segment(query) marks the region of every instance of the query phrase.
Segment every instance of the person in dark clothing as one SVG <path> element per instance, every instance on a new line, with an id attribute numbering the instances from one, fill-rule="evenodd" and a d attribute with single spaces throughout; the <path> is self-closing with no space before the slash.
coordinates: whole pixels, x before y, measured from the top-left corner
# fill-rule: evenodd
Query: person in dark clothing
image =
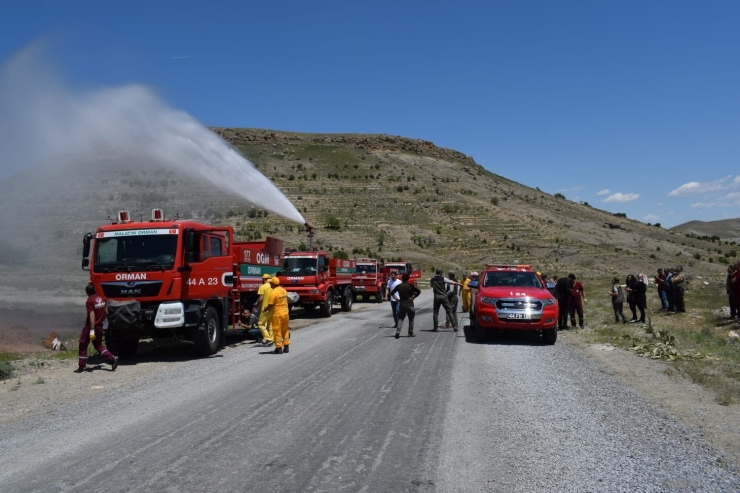
<path id="1" fill-rule="evenodd" d="M 456 313 L 458 305 L 458 293 L 459 291 L 458 286 L 453 285 L 449 285 L 447 294 L 452 308 L 452 311 Z M 449 328 L 451 326 L 452 322 L 448 315 L 446 315 L 446 320 L 445 327 Z M 449 279 L 456 282 L 455 272 L 449 272 Z"/>
<path id="2" fill-rule="evenodd" d="M 459 286 L 460 284 L 442 276 L 442 269 L 436 269 L 436 275 L 430 280 L 430 285 L 433 291 L 434 296 L 433 303 L 433 327 L 432 331 L 438 331 L 438 313 L 440 307 L 444 307 L 452 323 L 454 332 L 458 332 L 458 323 L 456 314 L 452 309 L 448 295 L 448 285 L 452 285 Z"/>
<path id="3" fill-rule="evenodd" d="M 620 316 L 623 323 L 627 323 L 626 317 L 623 312 L 623 306 L 625 299 L 625 295 L 623 289 L 619 283 L 619 279 L 615 277 L 612 281 L 612 287 L 609 293 L 611 297 L 612 304 L 615 316 L 616 323 L 620 322 Z"/>
<path id="4" fill-rule="evenodd" d="M 734 297 L 734 301 L 735 313 L 736 317 L 740 317 L 740 261 L 736 261 L 734 265 L 734 276 L 730 281 L 732 293 Z"/>
<path id="5" fill-rule="evenodd" d="M 398 318 L 399 318 L 396 328 L 395 339 L 400 338 L 400 334 L 404 319 L 408 315 L 409 320 L 408 333 L 408 337 L 414 337 L 414 326 L 415 310 L 413 300 L 422 293 L 416 286 L 409 285 L 409 273 L 402 274 L 402 283 L 394 288 L 391 294 L 398 294 L 400 301 Z"/>
<path id="6" fill-rule="evenodd" d="M 578 314 L 579 328 L 584 329 L 584 321 L 583 302 L 586 302 L 585 293 L 582 284 L 577 280 L 575 275 L 571 273 L 567 276 L 571 281 L 571 288 L 569 306 L 569 312 L 571 325 L 574 329 L 576 322 L 575 315 Z"/>
<path id="7" fill-rule="evenodd" d="M 625 289 L 627 296 L 627 300 L 629 308 L 632 314 L 632 318 L 629 321 L 633 323 L 638 321 L 636 309 L 637 305 L 636 305 L 637 279 L 635 275 L 629 274 L 626 279 L 625 284 L 626 285 Z"/>
<path id="8" fill-rule="evenodd" d="M 672 286 L 673 299 L 677 313 L 685 313 L 684 293 L 685 289 L 685 278 L 682 266 L 676 266 L 676 272 L 672 278 L 671 282 Z"/>
<path id="9" fill-rule="evenodd" d="M 635 292 L 634 290 L 635 304 L 636 308 L 640 311 L 640 318 L 635 322 L 641 323 L 645 323 L 645 311 L 647 307 L 647 299 L 646 295 L 647 291 L 647 277 L 644 273 L 640 273 L 634 286 Z"/>
<path id="10" fill-rule="evenodd" d="M 726 292 L 728 296 L 729 306 L 730 312 L 729 319 L 735 319 L 737 315 L 737 310 L 738 308 L 735 303 L 735 290 L 740 288 L 740 286 L 735 285 L 738 283 L 733 281 L 737 274 L 734 263 L 727 267 Z"/>
<path id="11" fill-rule="evenodd" d="M 554 295 L 558 302 L 559 311 L 558 324 L 558 330 L 566 330 L 568 326 L 569 309 L 571 290 L 571 280 L 567 277 L 563 277 L 557 280 L 554 290 Z"/>

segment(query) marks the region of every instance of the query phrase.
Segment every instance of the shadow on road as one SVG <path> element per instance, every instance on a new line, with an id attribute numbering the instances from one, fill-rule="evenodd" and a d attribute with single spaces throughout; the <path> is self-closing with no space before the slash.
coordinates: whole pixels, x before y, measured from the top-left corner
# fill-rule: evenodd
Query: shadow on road
<path id="1" fill-rule="evenodd" d="M 542 346 L 547 345 L 543 342 L 539 331 L 506 330 L 502 329 L 491 329 L 482 343 L 475 340 L 473 328 L 469 325 L 463 326 L 465 341 L 471 344 L 496 345 L 519 346 Z"/>

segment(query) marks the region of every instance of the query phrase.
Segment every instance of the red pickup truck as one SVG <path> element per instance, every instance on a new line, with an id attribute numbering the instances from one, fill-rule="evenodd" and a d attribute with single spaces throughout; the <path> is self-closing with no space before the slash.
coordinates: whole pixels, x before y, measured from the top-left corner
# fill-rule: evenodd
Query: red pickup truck
<path id="1" fill-rule="evenodd" d="M 475 292 L 471 309 L 470 321 L 475 340 L 481 342 L 495 329 L 539 331 L 545 344 L 555 344 L 557 337 L 558 303 L 530 265 L 504 265 L 486 264 L 478 282 L 471 281 L 469 285 Z"/>

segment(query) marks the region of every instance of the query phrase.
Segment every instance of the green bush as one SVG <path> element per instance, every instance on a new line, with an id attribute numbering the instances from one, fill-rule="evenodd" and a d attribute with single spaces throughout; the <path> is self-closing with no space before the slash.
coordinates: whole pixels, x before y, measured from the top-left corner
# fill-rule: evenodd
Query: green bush
<path id="1" fill-rule="evenodd" d="M 0 381 L 10 379 L 13 375 L 14 369 L 12 365 L 8 362 L 2 361 L 4 362 L 0 362 Z"/>

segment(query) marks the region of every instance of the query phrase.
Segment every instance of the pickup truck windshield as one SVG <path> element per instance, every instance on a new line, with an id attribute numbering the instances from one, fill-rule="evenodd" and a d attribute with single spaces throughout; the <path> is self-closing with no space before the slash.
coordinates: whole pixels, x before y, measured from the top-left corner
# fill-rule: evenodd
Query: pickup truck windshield
<path id="1" fill-rule="evenodd" d="M 95 242 L 94 263 L 93 272 L 105 272 L 161 270 L 159 271 L 173 270 L 176 253 L 178 236 L 174 234 L 143 234 L 141 235 L 97 238 Z"/>
<path id="2" fill-rule="evenodd" d="M 539 277 L 534 272 L 513 272 L 504 271 L 500 272 L 486 272 L 483 284 L 484 287 L 532 287 L 541 288 L 543 287 Z"/>
<path id="3" fill-rule="evenodd" d="M 304 273 L 315 274 L 317 271 L 318 259 L 314 257 L 287 257 L 283 259 L 282 272 L 288 275 L 298 273 Z"/>

